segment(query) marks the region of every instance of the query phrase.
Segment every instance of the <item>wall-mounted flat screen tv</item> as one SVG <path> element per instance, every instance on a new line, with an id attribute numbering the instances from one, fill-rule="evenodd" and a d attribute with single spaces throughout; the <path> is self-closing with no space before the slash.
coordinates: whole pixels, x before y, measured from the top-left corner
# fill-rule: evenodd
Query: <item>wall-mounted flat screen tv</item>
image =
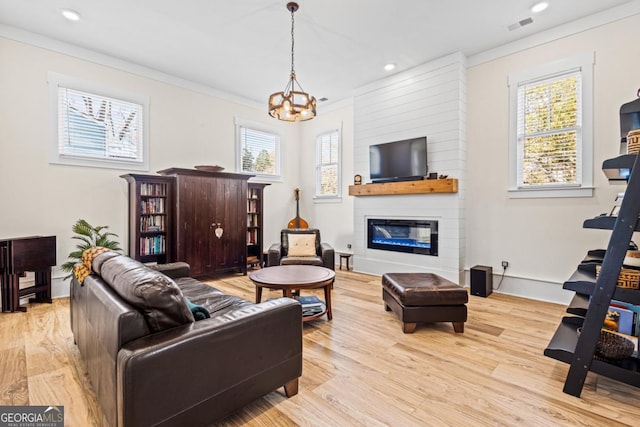
<path id="1" fill-rule="evenodd" d="M 427 157 L 427 137 L 416 138 L 374 145 L 369 146 L 370 168 L 370 177 L 373 182 L 385 182 L 422 179 L 428 174 Z"/>

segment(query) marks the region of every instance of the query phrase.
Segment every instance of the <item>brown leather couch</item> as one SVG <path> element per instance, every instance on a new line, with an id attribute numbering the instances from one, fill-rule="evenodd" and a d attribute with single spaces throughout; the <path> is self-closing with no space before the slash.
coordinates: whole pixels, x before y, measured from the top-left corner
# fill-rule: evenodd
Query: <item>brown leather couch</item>
<path id="1" fill-rule="evenodd" d="M 224 293 L 215 288 L 189 277 L 189 266 L 184 263 L 173 263 L 153 269 L 127 257 L 110 251 L 96 257 L 92 264 L 92 273 L 81 285 L 75 277 L 71 283 L 71 322 L 74 339 L 84 359 L 93 388 L 110 426 L 191 426 L 210 425 L 252 401 L 283 386 L 288 397 L 296 394 L 302 369 L 302 325 L 300 304 L 293 299 L 281 298 L 256 304 Z M 196 321 L 185 298 L 208 311 L 211 317 Z"/>

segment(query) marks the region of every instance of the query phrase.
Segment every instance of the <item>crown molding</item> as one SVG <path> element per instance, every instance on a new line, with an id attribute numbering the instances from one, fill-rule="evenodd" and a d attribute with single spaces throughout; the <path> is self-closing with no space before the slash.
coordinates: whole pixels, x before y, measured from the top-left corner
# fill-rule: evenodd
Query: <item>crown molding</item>
<path id="1" fill-rule="evenodd" d="M 184 79 L 127 61 L 54 39 L 2 24 L 0 24 L 0 37 L 38 47 L 97 64 L 109 67 L 140 76 L 196 92 L 208 95 L 249 107 L 266 110 L 266 106 L 252 100 Z"/>
<path id="2" fill-rule="evenodd" d="M 601 26 L 627 18 L 635 15 L 640 14 L 640 0 L 636 0 L 559 26 L 524 38 L 507 44 L 472 55 L 467 58 L 467 67 L 470 68 L 488 62 L 525 50 L 580 33 Z"/>

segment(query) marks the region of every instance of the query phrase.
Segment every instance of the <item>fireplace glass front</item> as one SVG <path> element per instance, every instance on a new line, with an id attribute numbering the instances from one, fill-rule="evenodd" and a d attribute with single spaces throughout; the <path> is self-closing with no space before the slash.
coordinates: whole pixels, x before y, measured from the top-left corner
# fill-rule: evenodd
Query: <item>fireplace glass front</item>
<path id="1" fill-rule="evenodd" d="M 367 219 L 368 226 L 367 237 L 367 248 L 410 253 L 437 256 L 438 254 L 438 221 L 434 220 L 410 220 L 388 219 Z"/>

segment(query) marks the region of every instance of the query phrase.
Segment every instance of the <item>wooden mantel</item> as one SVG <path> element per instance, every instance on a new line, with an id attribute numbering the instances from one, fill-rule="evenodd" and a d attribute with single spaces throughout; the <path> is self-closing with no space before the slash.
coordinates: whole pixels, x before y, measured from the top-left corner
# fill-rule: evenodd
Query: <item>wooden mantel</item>
<path id="1" fill-rule="evenodd" d="M 353 185 L 349 186 L 349 195 L 356 196 L 400 195 L 411 194 L 449 193 L 457 193 L 458 189 L 458 180 L 453 178 L 441 179 L 392 182 L 361 185 Z"/>

